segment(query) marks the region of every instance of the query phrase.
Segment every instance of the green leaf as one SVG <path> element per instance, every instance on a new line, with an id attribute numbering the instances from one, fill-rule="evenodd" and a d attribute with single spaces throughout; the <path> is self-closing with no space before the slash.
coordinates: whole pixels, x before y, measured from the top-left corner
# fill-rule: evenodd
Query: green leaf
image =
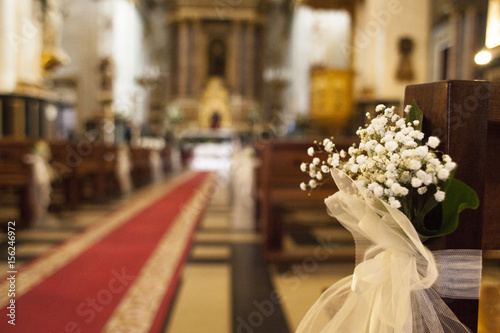
<path id="1" fill-rule="evenodd" d="M 441 204 L 437 205 L 424 216 L 426 217 L 419 216 L 419 217 L 415 226 L 422 239 L 447 235 L 452 232 L 457 228 L 459 219 L 459 213 L 467 208 L 476 209 L 479 205 L 479 200 L 474 190 L 460 180 L 452 178 L 448 182 L 445 200 Z"/>
<path id="2" fill-rule="evenodd" d="M 423 113 L 419 106 L 418 105 L 415 100 L 413 100 L 412 105 L 408 114 L 406 118 L 406 123 L 411 122 L 413 127 L 417 130 L 421 131 L 422 129 Z M 419 124 L 415 126 L 413 123 L 414 120 L 418 120 Z"/>

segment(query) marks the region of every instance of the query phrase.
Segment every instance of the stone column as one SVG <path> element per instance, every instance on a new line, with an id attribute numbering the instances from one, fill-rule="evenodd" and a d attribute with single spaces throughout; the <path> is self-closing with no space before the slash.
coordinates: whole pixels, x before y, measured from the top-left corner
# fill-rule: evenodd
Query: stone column
<path id="1" fill-rule="evenodd" d="M 206 42 L 206 38 L 203 33 L 202 24 L 200 20 L 195 20 L 193 23 L 193 44 L 192 49 L 193 53 L 192 57 L 193 77 L 192 76 L 193 82 L 193 96 L 197 97 L 201 94 L 203 86 L 206 80 L 206 59 L 207 55 Z"/>
<path id="2" fill-rule="evenodd" d="M 188 51 L 188 26 L 186 20 L 183 20 L 178 23 L 178 42 L 179 46 L 177 55 L 179 67 L 178 76 L 178 95 L 181 97 L 186 97 L 187 91 L 187 73 L 189 64 Z"/>
<path id="3" fill-rule="evenodd" d="M 17 66 L 16 47 L 16 9 L 17 1 L 7 0 L 0 0 L 0 93 L 9 93 L 15 90 L 17 79 L 17 74 L 16 70 Z"/>
<path id="4" fill-rule="evenodd" d="M 241 21 L 236 21 L 236 20 L 231 23 L 231 31 L 229 43 L 227 59 L 228 63 L 227 72 L 227 76 L 229 84 L 232 89 L 234 95 L 241 95 L 241 89 L 239 75 L 239 70 L 241 65 L 240 61 L 241 55 L 241 42 L 240 38 Z"/>
<path id="5" fill-rule="evenodd" d="M 246 98 L 254 98 L 254 84 L 255 62 L 255 27 L 254 22 L 248 22 L 245 27 L 246 41 L 245 49 L 246 57 L 246 63 L 244 64 L 246 72 L 246 81 L 245 85 L 246 89 L 244 93 Z"/>

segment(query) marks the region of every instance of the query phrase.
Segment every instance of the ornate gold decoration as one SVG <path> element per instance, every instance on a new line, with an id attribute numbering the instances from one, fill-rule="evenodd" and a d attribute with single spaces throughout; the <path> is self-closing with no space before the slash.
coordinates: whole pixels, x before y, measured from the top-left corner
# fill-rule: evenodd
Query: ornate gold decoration
<path id="1" fill-rule="evenodd" d="M 204 92 L 203 92 L 201 104 L 198 116 L 200 128 L 210 128 L 215 118 L 219 118 L 219 127 L 230 127 L 232 123 L 232 117 L 230 105 L 229 93 L 222 79 L 217 77 L 214 77 L 209 79 L 207 86 Z"/>

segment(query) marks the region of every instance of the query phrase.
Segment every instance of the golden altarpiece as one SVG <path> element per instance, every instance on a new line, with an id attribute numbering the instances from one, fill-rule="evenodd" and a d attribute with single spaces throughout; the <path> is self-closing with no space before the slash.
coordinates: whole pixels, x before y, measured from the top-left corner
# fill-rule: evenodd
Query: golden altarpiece
<path id="1" fill-rule="evenodd" d="M 168 13 L 169 45 L 169 67 L 168 96 L 169 106 L 183 111 L 184 120 L 183 127 L 194 128 L 210 128 L 214 118 L 219 119 L 218 126 L 239 131 L 248 129 L 248 115 L 258 107 L 262 92 L 263 47 L 265 23 L 260 11 L 261 0 L 235 1 L 214 1 L 198 0 L 182 1 L 171 1 Z"/>

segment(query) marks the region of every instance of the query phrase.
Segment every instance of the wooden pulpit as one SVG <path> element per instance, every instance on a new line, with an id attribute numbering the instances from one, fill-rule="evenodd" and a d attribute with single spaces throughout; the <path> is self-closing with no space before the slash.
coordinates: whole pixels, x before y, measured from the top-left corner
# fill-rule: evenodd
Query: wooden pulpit
<path id="1" fill-rule="evenodd" d="M 405 105 L 411 104 L 414 99 L 424 112 L 423 130 L 427 137 L 431 135 L 439 137 L 441 141 L 439 149 L 452 157 L 458 166 L 455 177 L 463 181 L 477 192 L 481 206 L 476 210 L 465 210 L 460 214 L 459 227 L 455 232 L 447 236 L 430 240 L 427 245 L 432 249 L 500 249 L 500 225 L 494 221 L 500 216 L 491 213 L 500 206 L 495 204 L 499 187 L 500 162 L 497 154 L 499 138 L 500 110 L 500 83 L 481 81 L 457 81 L 454 80 L 408 86 L 405 93 Z M 446 299 L 446 303 L 463 323 L 476 333 L 477 330 L 479 300 Z"/>

